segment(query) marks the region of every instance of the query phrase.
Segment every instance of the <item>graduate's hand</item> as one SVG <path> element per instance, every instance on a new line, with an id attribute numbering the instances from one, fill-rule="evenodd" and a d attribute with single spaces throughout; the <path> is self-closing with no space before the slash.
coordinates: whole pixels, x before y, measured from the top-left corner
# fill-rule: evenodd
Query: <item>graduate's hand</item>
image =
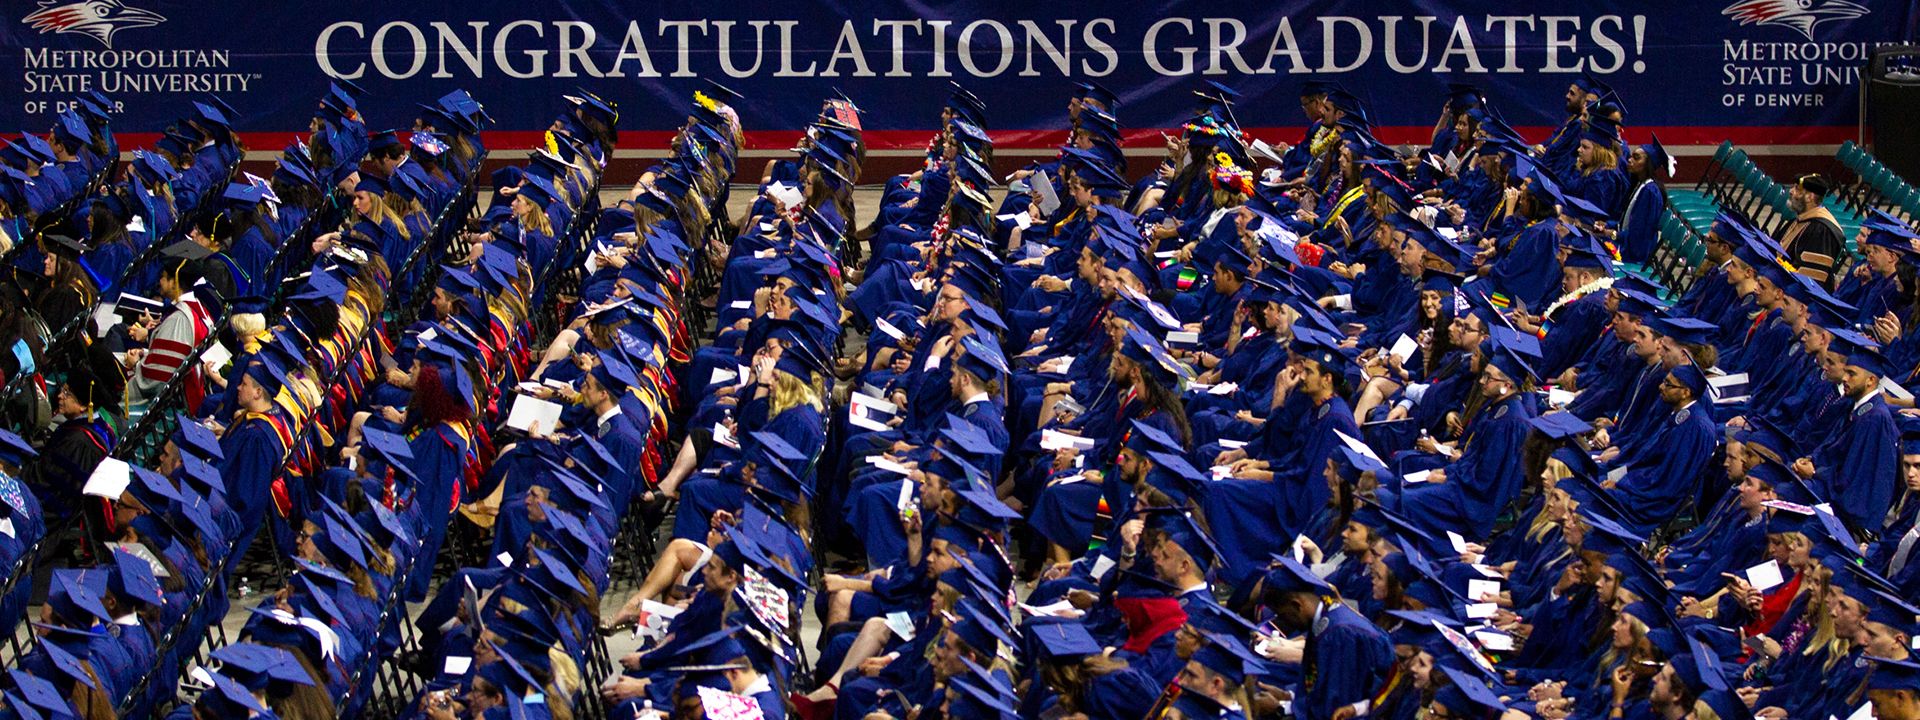
<path id="1" fill-rule="evenodd" d="M 1415 449 L 1424 453 L 1438 453 L 1437 441 L 1429 436 L 1422 436 L 1415 441 Z"/>
<path id="2" fill-rule="evenodd" d="M 1620 450 L 1618 447 L 1608 447 L 1596 458 L 1596 462 L 1605 463 L 1609 462 L 1618 457 Z"/>
<path id="3" fill-rule="evenodd" d="M 1318 564 L 1325 561 L 1324 550 L 1317 545 L 1313 540 L 1304 536 L 1297 537 L 1297 546 L 1302 550 L 1302 556 L 1309 560 L 1310 564 Z"/>
<path id="4" fill-rule="evenodd" d="M 1536 703 L 1563 697 L 1564 689 L 1566 685 L 1566 681 L 1546 681 L 1535 684 L 1527 691 L 1527 698 Z"/>
<path id="5" fill-rule="evenodd" d="M 1408 412 L 1407 408 L 1399 405 L 1396 405 L 1390 409 L 1386 419 L 1388 421 L 1396 421 L 1404 419 L 1408 416 Z"/>
<path id="6" fill-rule="evenodd" d="M 1537 715 L 1545 720 L 1563 720 L 1571 715 L 1571 701 L 1562 697 L 1541 702 L 1536 707 Z M 1506 720 L 1504 713 L 1501 720 Z"/>
<path id="7" fill-rule="evenodd" d="M 1609 682 L 1614 705 L 1624 703 L 1632 687 L 1635 678 L 1631 666 L 1621 665 L 1613 669 L 1609 678 Z"/>
<path id="8" fill-rule="evenodd" d="M 1755 712 L 1756 718 L 1762 718 L 1765 720 L 1785 720 L 1789 717 L 1787 711 L 1777 706 L 1770 706 L 1762 709 Z"/>
<path id="9" fill-rule="evenodd" d="M 1894 313 L 1890 312 L 1875 318 L 1873 325 L 1873 335 L 1883 344 L 1891 342 L 1902 335 L 1902 323 Z"/>
<path id="10" fill-rule="evenodd" d="M 601 695 L 604 700 L 615 703 L 643 695 L 649 684 L 649 679 L 629 677 L 623 675 L 616 678 L 610 678 L 601 688 Z"/>
<path id="11" fill-rule="evenodd" d="M 1236 448 L 1220 452 L 1215 458 L 1214 465 L 1229 465 L 1247 457 L 1244 448 Z"/>
<path id="12" fill-rule="evenodd" d="M 379 409 L 381 416 L 389 422 L 397 424 L 404 422 L 405 418 L 405 414 L 396 408 L 389 406 L 381 406 Z"/>
<path id="13" fill-rule="evenodd" d="M 1430 472 L 1426 481 L 1430 483 L 1444 483 L 1447 479 L 1446 473 L 1444 469 L 1435 469 Z"/>
<path id="14" fill-rule="evenodd" d="M 889 654 L 868 658 L 860 663 L 859 668 L 862 675 L 870 677 L 875 676 L 885 669 L 892 661 L 896 655 L 890 653 Z"/>
<path id="15" fill-rule="evenodd" d="M 1796 460 L 1792 466 L 1792 470 L 1798 475 L 1804 479 L 1810 479 L 1814 477 L 1816 473 L 1816 469 L 1812 461 L 1809 457 L 1803 457 Z"/>
<path id="16" fill-rule="evenodd" d="M 1737 696 L 1741 702 L 1751 708 L 1756 704 L 1760 695 L 1766 689 L 1751 687 L 1742 687 L 1735 690 Z"/>

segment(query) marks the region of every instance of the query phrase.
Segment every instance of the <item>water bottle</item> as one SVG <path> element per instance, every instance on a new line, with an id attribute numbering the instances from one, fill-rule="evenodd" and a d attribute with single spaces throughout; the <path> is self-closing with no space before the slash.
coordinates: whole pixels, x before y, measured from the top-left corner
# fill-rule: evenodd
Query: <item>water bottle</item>
<path id="1" fill-rule="evenodd" d="M 242 599 L 252 594 L 249 577 L 243 575 L 238 586 L 238 594 Z"/>

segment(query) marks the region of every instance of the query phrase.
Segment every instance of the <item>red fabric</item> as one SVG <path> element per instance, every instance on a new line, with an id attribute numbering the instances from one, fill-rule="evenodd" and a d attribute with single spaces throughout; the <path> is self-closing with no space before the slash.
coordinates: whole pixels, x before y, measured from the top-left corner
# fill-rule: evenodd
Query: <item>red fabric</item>
<path id="1" fill-rule="evenodd" d="M 1753 636 L 1764 634 L 1770 631 L 1786 612 L 1797 594 L 1803 576 L 1796 573 L 1793 578 L 1775 588 L 1771 592 L 1763 593 L 1763 601 L 1759 618 L 1744 627 L 1747 634 Z"/>
<path id="2" fill-rule="evenodd" d="M 1175 598 L 1126 598 L 1115 598 L 1115 605 L 1121 612 L 1130 634 L 1123 648 L 1131 652 L 1143 653 L 1161 636 L 1178 628 L 1186 622 L 1187 614 Z"/>

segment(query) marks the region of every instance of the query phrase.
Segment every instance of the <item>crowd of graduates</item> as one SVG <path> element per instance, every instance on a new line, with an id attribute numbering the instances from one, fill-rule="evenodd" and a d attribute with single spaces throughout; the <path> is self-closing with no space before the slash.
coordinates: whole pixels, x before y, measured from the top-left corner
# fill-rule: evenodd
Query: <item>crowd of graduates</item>
<path id="1" fill-rule="evenodd" d="M 0 714 L 22 717 L 704 718 L 1721 718 L 1920 717 L 1919 609 L 1920 415 L 1905 387 L 1920 370 L 1920 232 L 1877 212 L 1849 246 L 1820 204 L 1832 185 L 1817 174 L 1794 181 L 1795 220 L 1776 238 L 1729 212 L 1705 236 L 1706 262 L 1666 285 L 1651 275 L 1673 164 L 1657 140 L 1635 145 L 1616 91 L 1584 75 L 1565 89 L 1565 123 L 1534 143 L 1473 86 L 1450 86 L 1428 147 L 1393 147 L 1374 138 L 1364 103 L 1336 83 L 1308 79 L 1297 97 L 1310 128 L 1296 143 L 1250 137 L 1233 112 L 1253 99 L 1208 82 L 1153 168 L 1121 151 L 1123 95 L 1089 82 L 1072 95 L 1058 156 L 998 176 L 985 101 L 954 85 L 919 170 L 883 180 L 875 207 L 856 207 L 865 116 L 930 110 L 828 97 L 792 155 L 768 162 L 738 218 L 724 211 L 742 173 L 740 93 L 711 82 L 693 96 L 666 157 L 603 209 L 600 176 L 616 144 L 617 106 L 588 92 L 572 97 L 528 162 L 482 175 L 484 108 L 462 91 L 419 106 L 402 131 L 369 131 L 357 87 L 336 83 L 268 180 L 240 173 L 232 109 L 210 98 L 132 161 L 118 162 L 102 97 L 82 98 L 46 141 L 28 135 L 1 152 L 11 284 L 9 388 L 30 414 L 0 441 L 0 559 L 16 570 L 0 606 L 0 627 L 30 623 L 36 638 L 0 679 Z M 218 627 L 250 552 L 277 562 L 283 579 L 229 643 Z M 617 564 L 646 570 L 623 604 L 604 603 Z M 34 558 L 58 560 L 32 618 Z M 638 637 L 635 653 L 607 658 L 606 636 Z"/>

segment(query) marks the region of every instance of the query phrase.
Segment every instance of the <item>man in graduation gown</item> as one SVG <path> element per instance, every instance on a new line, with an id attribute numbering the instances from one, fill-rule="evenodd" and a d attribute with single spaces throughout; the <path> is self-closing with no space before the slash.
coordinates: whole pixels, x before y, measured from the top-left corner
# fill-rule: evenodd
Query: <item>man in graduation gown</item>
<path id="1" fill-rule="evenodd" d="M 1619 519 L 1637 533 L 1646 533 L 1660 526 L 1691 504 L 1701 471 L 1716 451 L 1718 435 L 1710 411 L 1697 401 L 1706 396 L 1707 386 L 1705 375 L 1695 365 L 1684 365 L 1671 369 L 1659 386 L 1661 400 L 1673 409 L 1670 420 L 1624 453 L 1603 486 L 1612 491 L 1628 515 Z"/>
<path id="2" fill-rule="evenodd" d="M 1839 431 L 1813 451 L 1812 455 L 1795 460 L 1791 469 L 1804 480 L 1818 480 L 1839 516 L 1854 528 L 1879 528 L 1900 482 L 1899 473 L 1898 426 L 1880 390 L 1880 381 L 1886 371 L 1886 361 L 1866 338 L 1856 335 L 1842 378 L 1842 387 L 1851 406 Z"/>

